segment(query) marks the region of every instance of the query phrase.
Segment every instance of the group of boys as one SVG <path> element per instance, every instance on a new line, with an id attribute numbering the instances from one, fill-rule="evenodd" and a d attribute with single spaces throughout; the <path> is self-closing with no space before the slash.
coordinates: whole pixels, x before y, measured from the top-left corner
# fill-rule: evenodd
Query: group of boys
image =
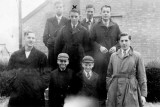
<path id="1" fill-rule="evenodd" d="M 49 89 L 49 107 L 63 107 L 65 98 L 71 95 L 76 95 L 87 96 L 95 98 L 99 101 L 99 106 L 118 107 L 141 107 L 145 102 L 145 97 L 147 96 L 146 77 L 144 66 L 143 62 L 140 55 L 132 49 L 130 44 L 131 38 L 128 34 L 124 34 L 120 32 L 119 26 L 111 20 L 111 7 L 107 5 L 101 6 L 101 18 L 96 22 L 93 17 L 95 10 L 94 5 L 87 5 L 86 8 L 87 18 L 80 22 L 80 11 L 76 8 L 72 8 L 69 14 L 70 21 L 63 16 L 63 3 L 59 1 L 55 3 L 56 16 L 51 18 L 47 19 L 46 23 L 43 37 L 43 41 L 45 45 L 48 49 L 48 60 L 45 54 L 41 52 L 34 47 L 35 37 L 34 33 L 29 31 L 24 33 L 24 37 L 25 47 L 13 53 L 9 61 L 8 69 L 27 68 L 37 68 L 42 71 L 48 66 L 52 68 L 49 77 L 48 87 Z M 23 100 L 18 98 L 25 98 L 26 95 L 34 97 L 34 95 L 21 94 L 17 94 L 18 87 L 14 87 L 14 89 L 10 97 L 9 105 L 11 107 L 18 106 L 24 106 L 30 102 L 34 102 L 29 100 L 26 104 Z M 40 90 L 34 87 L 35 84 L 32 84 L 35 89 L 35 93 L 39 91 L 43 93 L 47 86 L 44 87 Z M 43 97 L 39 97 L 39 101 L 43 101 L 45 99 Z M 43 107 L 45 104 L 39 105 L 35 104 L 34 107 L 39 106 Z M 39 82 L 44 82 L 43 77 Z M 19 78 L 17 76 L 13 83 Z M 106 94 L 108 89 L 108 95 Z M 42 75 L 42 72 L 39 74 Z M 31 103 L 30 106 L 33 106 Z M 107 105 L 106 103 L 107 98 Z"/>

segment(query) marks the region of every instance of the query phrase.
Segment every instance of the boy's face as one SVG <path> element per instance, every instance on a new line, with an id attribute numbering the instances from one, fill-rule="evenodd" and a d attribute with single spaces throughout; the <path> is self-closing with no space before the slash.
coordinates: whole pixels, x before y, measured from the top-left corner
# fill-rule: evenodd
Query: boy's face
<path id="1" fill-rule="evenodd" d="M 86 11 L 87 17 L 88 19 L 92 19 L 94 14 L 94 8 L 87 8 Z"/>
<path id="2" fill-rule="evenodd" d="M 82 64 L 83 69 L 87 72 L 92 71 L 93 66 L 94 68 L 94 63 L 92 62 L 86 62 L 88 63 L 84 62 Z"/>
<path id="3" fill-rule="evenodd" d="M 107 20 L 109 20 L 111 16 L 111 10 L 108 6 L 108 9 L 107 7 L 103 7 L 103 9 L 101 11 L 102 19 Z"/>
<path id="4" fill-rule="evenodd" d="M 36 40 L 35 38 L 35 34 L 33 33 L 27 33 L 29 34 L 25 36 L 25 45 L 29 47 L 33 47 Z"/>
<path id="5" fill-rule="evenodd" d="M 68 64 L 69 64 L 69 60 L 67 59 L 58 59 L 57 62 L 59 66 L 59 68 L 65 70 L 66 69 Z"/>
<path id="6" fill-rule="evenodd" d="M 55 5 L 56 14 L 59 16 L 61 16 L 63 13 L 63 4 L 59 3 Z"/>
<path id="7" fill-rule="evenodd" d="M 71 22 L 73 25 L 76 25 L 78 22 L 80 18 L 80 17 L 79 13 L 75 12 L 70 12 L 70 16 Z"/>
<path id="8" fill-rule="evenodd" d="M 127 50 L 131 45 L 131 40 L 129 40 L 129 36 L 123 36 L 121 37 L 119 42 L 121 47 L 123 50 Z"/>

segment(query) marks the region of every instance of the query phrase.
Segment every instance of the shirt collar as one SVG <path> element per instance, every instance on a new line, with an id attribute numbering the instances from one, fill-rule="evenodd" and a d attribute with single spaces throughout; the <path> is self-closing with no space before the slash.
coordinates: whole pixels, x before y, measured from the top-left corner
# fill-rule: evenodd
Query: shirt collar
<path id="1" fill-rule="evenodd" d="M 88 20 L 90 19 L 86 18 L 86 22 L 90 21 Z M 91 23 L 93 23 L 93 17 L 91 20 Z"/>
<path id="2" fill-rule="evenodd" d="M 108 27 L 110 22 L 110 21 L 109 19 L 106 23 L 102 18 L 102 23 L 106 26 Z"/>
<path id="3" fill-rule="evenodd" d="M 73 24 L 71 23 L 72 28 L 73 28 Z M 77 27 L 78 23 L 74 26 Z"/>
<path id="4" fill-rule="evenodd" d="M 92 71 L 89 71 L 90 77 L 92 75 Z M 87 76 L 87 72 L 84 70 L 83 70 L 86 76 Z"/>
<path id="5" fill-rule="evenodd" d="M 130 49 L 130 46 L 126 51 L 126 53 L 128 53 Z M 125 52 L 123 51 L 125 50 L 121 49 L 122 52 Z"/>
<path id="6" fill-rule="evenodd" d="M 62 18 L 62 16 L 57 16 L 56 14 L 56 18 L 59 20 L 63 19 Z"/>

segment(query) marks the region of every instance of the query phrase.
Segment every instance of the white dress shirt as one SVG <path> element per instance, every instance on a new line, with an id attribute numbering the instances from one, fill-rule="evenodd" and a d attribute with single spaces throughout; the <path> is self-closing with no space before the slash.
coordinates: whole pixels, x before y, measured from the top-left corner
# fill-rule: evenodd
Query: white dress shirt
<path id="1" fill-rule="evenodd" d="M 59 24 L 62 18 L 62 16 L 57 16 L 56 14 L 57 21 L 58 19 L 58 24 Z"/>
<path id="2" fill-rule="evenodd" d="M 31 51 L 25 51 L 26 58 L 28 58 L 30 54 Z"/>

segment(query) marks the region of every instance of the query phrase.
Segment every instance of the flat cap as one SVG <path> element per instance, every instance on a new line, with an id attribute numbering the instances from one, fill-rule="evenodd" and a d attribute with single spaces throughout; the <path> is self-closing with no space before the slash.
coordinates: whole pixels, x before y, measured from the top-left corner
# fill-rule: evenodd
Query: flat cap
<path id="1" fill-rule="evenodd" d="M 68 60 L 69 59 L 69 55 L 66 53 L 61 53 L 59 54 L 57 59 L 67 60 L 66 59 Z"/>
<path id="2" fill-rule="evenodd" d="M 82 62 L 86 62 L 91 63 L 89 62 L 94 62 L 94 61 L 93 57 L 89 56 L 85 56 L 82 60 Z"/>

